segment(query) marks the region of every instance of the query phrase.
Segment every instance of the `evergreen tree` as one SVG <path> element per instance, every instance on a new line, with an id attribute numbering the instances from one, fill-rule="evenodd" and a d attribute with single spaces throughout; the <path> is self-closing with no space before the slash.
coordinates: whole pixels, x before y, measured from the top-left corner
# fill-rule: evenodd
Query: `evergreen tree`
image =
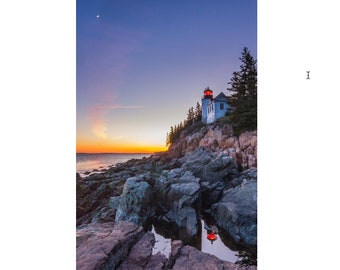
<path id="1" fill-rule="evenodd" d="M 175 125 L 174 130 L 174 141 L 176 141 L 179 137 L 180 132 L 179 127 L 179 125 Z"/>
<path id="2" fill-rule="evenodd" d="M 174 130 L 173 126 L 171 126 L 169 136 L 169 140 L 170 144 L 174 142 Z"/>
<path id="3" fill-rule="evenodd" d="M 167 131 L 166 138 L 166 145 L 167 147 L 170 143 L 170 139 L 169 134 Z"/>
<path id="4" fill-rule="evenodd" d="M 194 118 L 195 114 L 194 116 L 194 111 L 193 107 L 190 107 L 187 114 L 187 125 L 189 125 L 193 124 Z"/>
<path id="5" fill-rule="evenodd" d="M 198 103 L 200 102 L 197 102 L 194 113 L 194 121 L 196 122 L 201 121 L 202 115 L 202 109 L 200 104 Z"/>
<path id="6" fill-rule="evenodd" d="M 242 55 L 239 59 L 241 60 L 240 71 L 233 72 L 233 75 L 229 83 L 231 86 L 228 90 L 233 93 L 229 99 L 229 102 L 231 106 L 227 113 L 227 117 L 228 121 L 232 124 L 235 134 L 236 135 L 244 131 L 249 130 L 257 130 L 257 66 L 256 61 L 251 55 L 247 47 L 245 47 L 242 52 Z"/>
<path id="7" fill-rule="evenodd" d="M 197 102 L 195 109 L 193 107 L 189 108 L 187 115 L 187 119 L 174 126 L 171 126 L 170 130 L 171 131 L 167 133 L 166 138 L 166 146 L 170 145 L 178 140 L 180 137 L 181 132 L 185 129 L 190 127 L 195 123 L 201 120 L 201 117 L 202 109 L 199 103 Z"/>

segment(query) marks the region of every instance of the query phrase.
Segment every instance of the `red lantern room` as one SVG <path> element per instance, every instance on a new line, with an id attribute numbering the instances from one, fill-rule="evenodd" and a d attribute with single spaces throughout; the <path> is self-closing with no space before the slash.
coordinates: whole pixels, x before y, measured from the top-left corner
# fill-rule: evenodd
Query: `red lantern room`
<path id="1" fill-rule="evenodd" d="M 211 99 L 213 98 L 213 91 L 208 88 L 210 87 L 207 87 L 204 91 L 204 99 L 208 98 Z"/>

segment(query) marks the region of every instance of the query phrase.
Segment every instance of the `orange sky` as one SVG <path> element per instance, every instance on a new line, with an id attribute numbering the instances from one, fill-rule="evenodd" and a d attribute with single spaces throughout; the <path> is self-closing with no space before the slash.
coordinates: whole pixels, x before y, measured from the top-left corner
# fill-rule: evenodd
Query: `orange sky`
<path id="1" fill-rule="evenodd" d="M 104 141 L 100 142 L 80 140 L 77 140 L 76 149 L 76 153 L 153 153 L 157 152 L 166 151 L 168 148 L 163 145 L 151 145 L 153 146 L 148 145 L 125 143 L 120 144 L 107 142 Z"/>

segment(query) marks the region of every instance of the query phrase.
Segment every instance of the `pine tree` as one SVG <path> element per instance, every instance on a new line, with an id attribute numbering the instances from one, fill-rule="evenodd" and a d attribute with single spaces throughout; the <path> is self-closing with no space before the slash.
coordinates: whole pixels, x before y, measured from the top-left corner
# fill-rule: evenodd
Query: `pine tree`
<path id="1" fill-rule="evenodd" d="M 171 145 L 174 141 L 174 130 L 173 126 L 171 126 L 169 136 L 169 141 Z"/>
<path id="2" fill-rule="evenodd" d="M 179 125 L 175 125 L 174 130 L 174 141 L 176 141 L 179 137 L 180 130 L 179 129 Z"/>
<path id="3" fill-rule="evenodd" d="M 194 113 L 194 121 L 196 122 L 201 121 L 202 113 L 202 109 L 200 104 L 198 103 L 200 102 L 197 102 Z"/>
<path id="4" fill-rule="evenodd" d="M 170 139 L 169 134 L 167 131 L 166 138 L 166 146 L 170 145 Z"/>
<path id="5" fill-rule="evenodd" d="M 240 71 L 233 72 L 230 84 L 231 86 L 228 90 L 233 93 L 229 99 L 229 101 L 231 108 L 227 113 L 227 119 L 232 125 L 234 129 L 235 135 L 247 130 L 257 130 L 257 70 L 256 61 L 251 55 L 247 47 L 245 47 L 242 52 L 242 55 L 239 59 L 241 60 Z"/>
<path id="6" fill-rule="evenodd" d="M 198 121 L 200 121 L 201 117 L 202 109 L 199 103 L 197 102 L 195 110 L 193 107 L 189 108 L 187 115 L 187 119 L 174 126 L 171 126 L 169 131 L 166 136 L 166 146 L 170 145 L 178 140 L 180 137 L 181 132 L 185 129 L 188 128 Z"/>

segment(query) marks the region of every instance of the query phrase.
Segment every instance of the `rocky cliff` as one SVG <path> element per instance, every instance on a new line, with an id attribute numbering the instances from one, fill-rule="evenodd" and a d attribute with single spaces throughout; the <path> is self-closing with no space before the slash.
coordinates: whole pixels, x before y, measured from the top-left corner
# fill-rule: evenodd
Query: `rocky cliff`
<path id="1" fill-rule="evenodd" d="M 77 175 L 77 269 L 186 269 L 194 266 L 198 269 L 256 269 L 256 266 L 243 266 L 222 261 L 211 255 L 205 254 L 188 245 L 195 242 L 201 232 L 200 227 L 202 216 L 208 216 L 218 228 L 221 239 L 234 248 L 256 257 L 257 243 L 257 171 L 256 167 L 257 141 L 256 131 L 249 131 L 234 137 L 231 127 L 215 124 L 195 127 L 196 131 L 190 130 L 182 132 L 180 139 L 170 147 L 168 152 L 137 160 L 132 160 L 115 166 L 101 172 L 94 173 L 84 178 Z M 169 259 L 160 254 L 150 255 L 155 239 L 150 230 L 151 223 L 165 232 L 170 230 L 173 236 L 172 250 Z"/>
<path id="2" fill-rule="evenodd" d="M 233 133 L 232 127 L 228 125 L 222 125 L 218 123 L 201 126 L 197 123 L 197 128 L 198 130 L 192 133 L 190 129 L 182 131 L 179 140 L 174 143 L 169 147 L 168 154 L 169 158 L 178 158 L 183 156 L 188 153 L 195 151 L 197 148 L 201 148 L 213 151 L 223 152 L 232 157 L 242 169 L 245 169 L 257 167 L 257 131 L 249 131 L 241 133 L 239 136 L 234 136 Z"/>

